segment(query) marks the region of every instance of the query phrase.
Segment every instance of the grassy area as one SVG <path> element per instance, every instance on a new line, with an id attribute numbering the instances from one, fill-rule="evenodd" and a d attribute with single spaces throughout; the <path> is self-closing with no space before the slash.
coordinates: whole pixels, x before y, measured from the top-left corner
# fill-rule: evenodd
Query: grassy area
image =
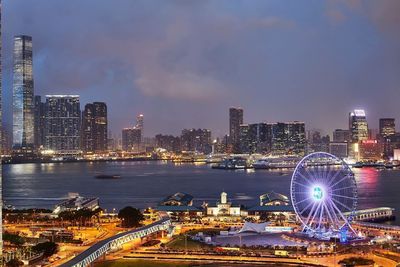
<path id="1" fill-rule="evenodd" d="M 185 246 L 185 237 L 184 235 L 180 235 L 166 244 L 166 247 L 171 249 L 178 250 L 185 250 L 186 247 L 188 251 L 189 250 L 201 250 L 204 248 L 208 247 L 208 246 L 200 242 L 194 241 L 187 237 L 186 244 Z"/>
<path id="2" fill-rule="evenodd" d="M 181 262 L 171 262 L 159 261 L 149 260 L 133 259 L 131 260 L 126 260 L 108 261 L 97 264 L 96 263 L 96 267 L 189 267 L 193 265 L 193 263 Z"/>

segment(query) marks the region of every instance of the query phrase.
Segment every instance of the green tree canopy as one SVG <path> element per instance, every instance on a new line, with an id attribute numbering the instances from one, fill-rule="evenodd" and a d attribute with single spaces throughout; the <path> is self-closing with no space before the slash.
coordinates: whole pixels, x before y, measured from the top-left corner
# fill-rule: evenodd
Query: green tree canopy
<path id="1" fill-rule="evenodd" d="M 40 243 L 32 247 L 32 250 L 38 253 L 44 253 L 42 254 L 46 257 L 48 257 L 56 253 L 58 246 L 56 243 L 52 242 L 42 242 L 44 243 Z"/>
<path id="2" fill-rule="evenodd" d="M 23 266 L 23 262 L 17 259 L 12 259 L 6 263 L 6 267 L 16 267 Z"/>
<path id="3" fill-rule="evenodd" d="M 120 210 L 118 214 L 118 218 L 121 219 L 121 226 L 124 227 L 130 228 L 131 227 L 137 227 L 141 225 L 141 221 L 143 221 L 144 217 L 140 210 L 129 206 Z"/>

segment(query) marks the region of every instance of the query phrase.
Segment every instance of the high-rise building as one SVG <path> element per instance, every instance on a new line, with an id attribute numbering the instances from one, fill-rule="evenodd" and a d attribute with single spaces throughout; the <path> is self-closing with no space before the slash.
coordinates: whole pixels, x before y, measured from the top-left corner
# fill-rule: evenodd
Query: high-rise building
<path id="1" fill-rule="evenodd" d="M 379 135 L 385 139 L 392 135 L 393 135 L 396 133 L 395 124 L 395 119 L 393 118 L 381 118 L 379 121 Z"/>
<path id="2" fill-rule="evenodd" d="M 284 123 L 282 122 L 278 122 L 272 125 L 272 152 L 275 154 L 289 154 L 304 155 L 306 146 L 305 130 L 305 126 L 304 122 L 293 121 L 295 122 L 288 122 Z"/>
<path id="3" fill-rule="evenodd" d="M 141 136 L 140 137 L 140 143 L 144 142 L 143 141 L 144 129 L 144 116 L 143 114 L 139 114 L 136 119 L 136 123 L 135 128 L 140 129 Z"/>
<path id="4" fill-rule="evenodd" d="M 13 66 L 13 147 L 18 150 L 31 149 L 34 144 L 34 88 L 32 66 L 32 37 L 24 35 L 14 37 Z"/>
<path id="5" fill-rule="evenodd" d="M 144 116 L 143 114 L 139 114 L 136 118 L 136 125 L 135 127 L 142 130 L 143 132 L 144 124 Z"/>
<path id="6" fill-rule="evenodd" d="M 333 142 L 351 142 L 351 134 L 350 130 L 340 129 L 335 129 L 333 133 Z"/>
<path id="7" fill-rule="evenodd" d="M 211 131 L 207 129 L 183 129 L 181 135 L 181 146 L 183 151 L 194 151 L 206 154 L 211 153 L 212 144 L 211 139 Z"/>
<path id="8" fill-rule="evenodd" d="M 286 128 L 287 126 L 286 133 L 287 131 L 286 147 L 289 153 L 292 153 L 298 155 L 304 155 L 305 153 L 306 140 L 305 133 L 305 123 L 303 122 L 293 121 L 295 122 L 290 122 L 286 123 Z"/>
<path id="9" fill-rule="evenodd" d="M 270 152 L 272 143 L 272 125 L 274 124 L 268 123 L 255 123 L 253 124 L 249 124 L 249 128 L 248 132 L 249 136 L 248 140 L 249 142 L 249 149 L 250 153 L 266 153 Z"/>
<path id="10" fill-rule="evenodd" d="M 351 142 L 356 143 L 363 140 L 367 140 L 369 138 L 368 125 L 367 123 L 365 111 L 360 109 L 357 109 L 349 113 L 349 129 L 351 136 Z"/>
<path id="11" fill-rule="evenodd" d="M 249 153 L 253 152 L 253 150 L 252 143 L 250 139 L 251 137 L 249 131 L 249 125 L 247 124 L 242 124 L 241 126 L 240 124 L 239 139 L 240 149 L 240 153 Z"/>
<path id="12" fill-rule="evenodd" d="M 329 135 L 323 136 L 321 136 L 321 132 L 317 130 L 311 130 L 313 131 L 309 131 L 309 135 L 307 145 L 307 151 L 308 153 L 317 152 L 328 152 L 329 150 L 330 137 Z"/>
<path id="13" fill-rule="evenodd" d="M 131 128 L 124 128 L 122 131 L 122 149 L 125 151 L 138 152 L 140 151 L 141 137 L 141 129 L 135 128 L 137 127 L 133 127 Z"/>
<path id="14" fill-rule="evenodd" d="M 359 144 L 359 160 L 372 161 L 377 161 L 382 160 L 383 156 L 384 149 L 383 144 L 380 143 L 376 140 L 361 140 Z"/>
<path id="15" fill-rule="evenodd" d="M 330 153 L 342 159 L 348 157 L 348 147 L 349 143 L 347 142 L 331 142 L 329 145 L 329 153 Z"/>
<path id="16" fill-rule="evenodd" d="M 244 109 L 240 108 L 231 107 L 229 110 L 229 129 L 230 143 L 233 147 L 233 152 L 239 152 L 240 148 L 239 149 L 240 143 L 239 145 L 240 139 L 240 127 L 243 123 L 243 110 Z"/>
<path id="17" fill-rule="evenodd" d="M 80 144 L 81 116 L 79 95 L 47 95 L 45 107 L 46 111 L 45 122 L 45 149 L 52 150 L 57 154 L 62 155 L 76 155 L 80 153 Z"/>
<path id="18" fill-rule="evenodd" d="M 108 131 L 107 108 L 106 103 L 102 102 L 95 102 L 86 104 L 82 116 L 82 130 L 81 134 L 82 138 L 82 150 L 86 152 L 92 152 L 101 153 L 107 151 L 108 147 Z"/>
<path id="19" fill-rule="evenodd" d="M 178 137 L 170 135 L 165 135 L 159 134 L 155 136 L 156 147 L 157 146 L 158 148 L 162 148 L 167 150 L 168 151 L 177 153 L 181 151 L 181 141 L 180 137 Z"/>
<path id="20" fill-rule="evenodd" d="M 38 95 L 34 97 L 34 145 L 36 149 L 38 149 L 45 144 L 45 103 L 41 101 L 41 96 Z"/>

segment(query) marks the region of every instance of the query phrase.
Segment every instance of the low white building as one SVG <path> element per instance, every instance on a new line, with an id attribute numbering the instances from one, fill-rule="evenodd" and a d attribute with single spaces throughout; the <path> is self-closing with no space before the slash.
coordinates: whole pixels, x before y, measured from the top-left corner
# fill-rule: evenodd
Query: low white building
<path id="1" fill-rule="evenodd" d="M 233 205 L 231 202 L 228 202 L 227 193 L 222 191 L 221 196 L 219 203 L 218 201 L 215 206 L 206 206 L 206 216 L 207 216 L 206 220 L 213 221 L 233 221 L 238 220 L 242 217 L 241 216 L 245 215 L 241 209 L 241 207 L 237 205 Z"/>

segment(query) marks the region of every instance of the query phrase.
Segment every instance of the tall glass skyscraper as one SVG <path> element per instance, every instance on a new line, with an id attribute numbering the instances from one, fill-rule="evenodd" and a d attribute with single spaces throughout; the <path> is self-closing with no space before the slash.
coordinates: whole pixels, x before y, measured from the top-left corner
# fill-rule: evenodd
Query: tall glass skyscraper
<path id="1" fill-rule="evenodd" d="M 86 152 L 94 152 L 103 153 L 107 151 L 108 147 L 108 129 L 107 112 L 107 108 L 106 103 L 102 102 L 93 102 L 85 105 L 82 117 L 82 149 Z"/>
<path id="2" fill-rule="evenodd" d="M 34 88 L 32 66 L 32 37 L 24 35 L 14 37 L 13 66 L 13 147 L 16 149 L 33 148 L 34 140 Z"/>
<path id="3" fill-rule="evenodd" d="M 349 113 L 349 128 L 351 136 L 352 143 L 356 143 L 363 140 L 367 140 L 369 136 L 368 131 L 368 125 L 367 123 L 365 111 L 360 109 L 357 109 Z"/>
<path id="4" fill-rule="evenodd" d="M 81 116 L 79 95 L 46 95 L 45 114 L 45 149 L 52 150 L 59 155 L 76 155 L 80 153 L 80 140 Z"/>
<path id="5" fill-rule="evenodd" d="M 240 146 L 239 141 L 240 143 L 240 127 L 243 123 L 243 110 L 244 109 L 240 108 L 231 107 L 229 110 L 229 133 L 230 143 L 233 147 L 233 151 L 236 153 L 240 151 L 239 146 Z"/>

